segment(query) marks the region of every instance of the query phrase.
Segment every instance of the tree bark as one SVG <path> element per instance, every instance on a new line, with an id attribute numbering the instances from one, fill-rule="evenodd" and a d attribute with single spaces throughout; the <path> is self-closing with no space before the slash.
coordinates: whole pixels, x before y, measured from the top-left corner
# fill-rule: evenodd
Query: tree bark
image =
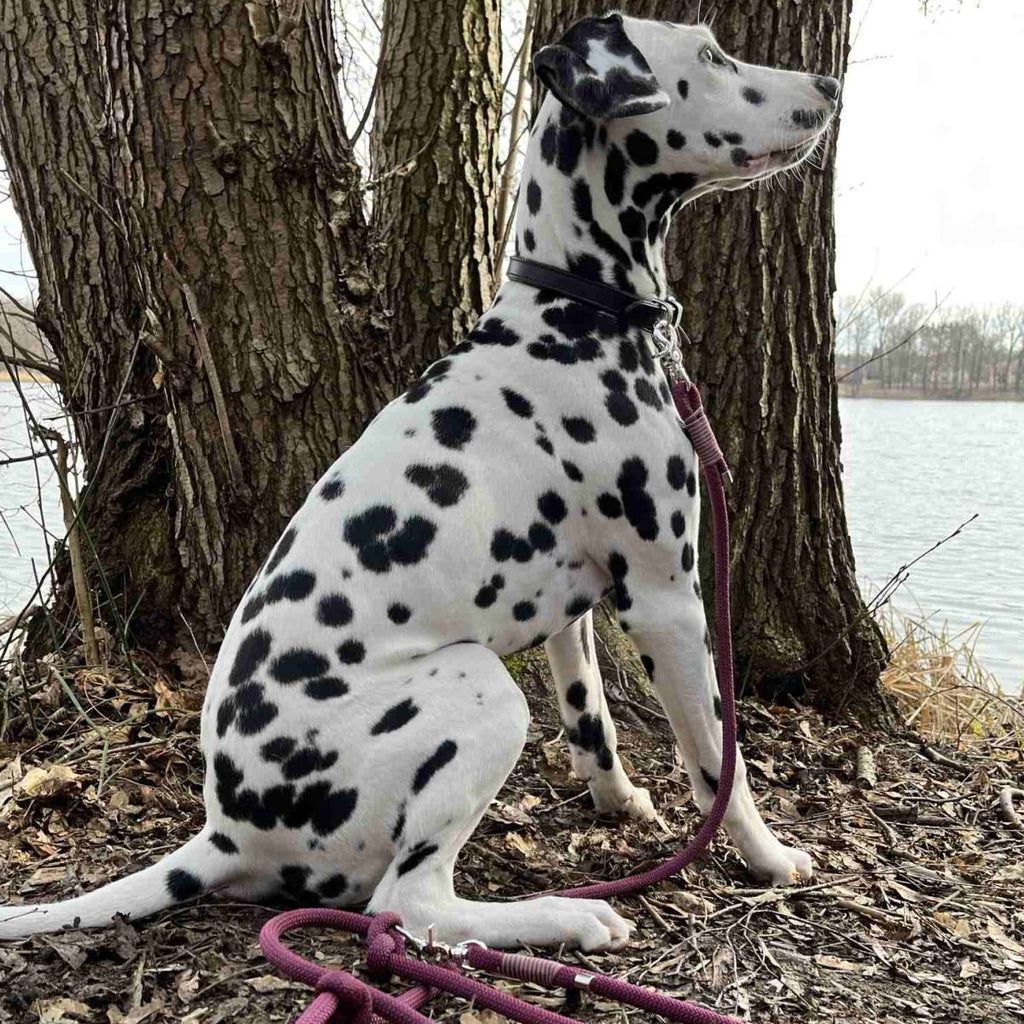
<path id="1" fill-rule="evenodd" d="M 733 601 L 738 676 L 771 695 L 808 691 L 817 702 L 833 710 L 848 708 L 866 721 L 890 721 L 889 705 L 880 689 L 879 674 L 888 652 L 859 592 L 845 514 L 840 459 L 841 436 L 834 365 L 834 318 L 833 132 L 822 171 L 811 170 L 801 183 L 700 198 L 677 218 L 668 247 L 669 286 L 685 305 L 685 326 L 693 342 L 683 353 L 689 372 L 701 383 L 712 422 L 737 478 L 731 490 Z M 841 75 L 847 60 L 851 0 L 815 0 L 797 5 L 784 0 L 734 0 L 718 4 L 714 30 L 724 47 L 747 61 Z M 560 0 L 541 6 L 535 46 L 557 37 L 576 17 L 603 12 L 603 4 L 581 0 Z M 629 0 L 621 9 L 636 16 L 695 22 L 698 4 L 657 0 Z M 702 573 L 708 594 L 713 584 L 708 515 L 702 516 Z"/>
<path id="2" fill-rule="evenodd" d="M 83 0 L 0 0 L 0 144 L 38 277 L 40 314 L 64 375 L 64 396 L 81 442 L 87 481 L 81 517 L 103 568 L 106 622 L 130 620 L 136 637 L 154 644 L 179 631 L 183 615 L 201 643 L 218 637 L 244 587 L 314 480 L 391 393 L 394 372 L 367 265 L 367 231 L 333 77 L 334 48 L 327 0 L 305 0 L 295 21 L 270 2 L 244 5 L 208 0 L 185 6 L 166 0 L 129 0 L 99 5 Z"/>
<path id="3" fill-rule="evenodd" d="M 385 0 L 382 55 L 372 149 L 372 174 L 375 180 L 374 234 L 387 256 L 381 268 L 382 299 L 392 312 L 391 326 L 396 360 L 407 375 L 458 342 L 491 300 L 498 257 L 494 207 L 498 181 L 497 145 L 502 98 L 499 0 Z"/>

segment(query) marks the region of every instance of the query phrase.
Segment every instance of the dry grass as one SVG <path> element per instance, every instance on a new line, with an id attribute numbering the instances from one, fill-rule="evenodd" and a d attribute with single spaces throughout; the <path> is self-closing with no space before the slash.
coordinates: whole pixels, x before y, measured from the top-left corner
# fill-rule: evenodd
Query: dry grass
<path id="1" fill-rule="evenodd" d="M 1024 737 L 1024 699 L 1003 691 L 997 679 L 980 664 L 975 652 L 982 625 L 977 624 L 953 634 L 947 624 L 936 625 L 925 618 L 918 618 L 899 613 L 889 608 L 879 619 L 892 653 L 889 665 L 883 674 L 883 684 L 894 696 L 906 724 L 926 737 L 951 743 L 961 748 L 980 741 L 1009 736 L 1021 741 Z"/>

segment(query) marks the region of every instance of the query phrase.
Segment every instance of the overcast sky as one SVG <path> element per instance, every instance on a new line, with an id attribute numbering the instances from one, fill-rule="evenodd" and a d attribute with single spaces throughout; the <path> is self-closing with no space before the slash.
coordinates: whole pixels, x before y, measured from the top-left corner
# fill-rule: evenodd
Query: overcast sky
<path id="1" fill-rule="evenodd" d="M 1024 0 L 965 0 L 958 11 L 954 0 L 938 0 L 945 12 L 928 18 L 920 13 L 919 0 L 854 0 L 855 45 L 848 75 L 838 157 L 837 212 L 840 290 L 856 293 L 870 281 L 889 286 L 913 270 L 901 289 L 922 302 L 953 289 L 952 303 L 1024 302 L 1024 209 L 1018 180 L 1024 163 L 1024 122 L 1020 110 L 1022 59 L 1024 52 Z M 0 203 L 0 271 L 27 268 L 27 254 L 20 248 L 18 224 L 9 203 Z M 0 284 L 19 296 L 27 291 L 24 279 L 0 273 Z"/>
<path id="2" fill-rule="evenodd" d="M 1022 61 L 1024 54 L 1024 0 L 964 0 L 961 9 L 929 18 L 920 15 L 918 0 L 854 0 L 854 30 L 857 35 L 848 72 L 838 154 L 837 224 L 839 288 L 857 292 L 869 278 L 889 286 L 914 269 L 902 290 L 923 301 L 952 289 L 951 303 L 1024 302 L 1024 212 L 1019 181 L 1024 161 L 1024 120 L 1020 108 Z"/>

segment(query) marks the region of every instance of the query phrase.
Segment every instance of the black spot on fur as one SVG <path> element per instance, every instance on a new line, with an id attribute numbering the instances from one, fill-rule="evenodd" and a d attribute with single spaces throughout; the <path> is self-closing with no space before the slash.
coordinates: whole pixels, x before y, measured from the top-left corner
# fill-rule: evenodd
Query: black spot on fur
<path id="1" fill-rule="evenodd" d="M 642 212 L 634 207 L 629 207 L 619 214 L 619 226 L 627 238 L 642 239 L 646 233 L 647 221 Z"/>
<path id="2" fill-rule="evenodd" d="M 717 719 L 722 720 L 722 704 L 720 695 L 716 695 L 713 700 L 714 712 Z"/>
<path id="3" fill-rule="evenodd" d="M 556 155 L 558 130 L 553 120 L 548 122 L 541 136 L 540 145 L 540 151 L 542 159 L 545 163 L 549 165 L 553 163 Z"/>
<path id="4" fill-rule="evenodd" d="M 589 185 L 583 178 L 578 178 L 573 182 L 572 195 L 573 206 L 577 217 L 584 222 L 590 222 L 593 218 L 592 197 Z"/>
<path id="5" fill-rule="evenodd" d="M 562 460 L 562 466 L 564 471 L 569 479 L 574 482 L 582 482 L 584 478 L 583 473 L 576 464 L 568 460 Z"/>
<path id="6" fill-rule="evenodd" d="M 620 149 L 613 145 L 609 150 L 605 167 L 604 178 L 604 186 L 606 198 L 614 206 L 620 205 L 624 197 L 625 177 L 627 166 L 626 161 Z"/>
<path id="7" fill-rule="evenodd" d="M 587 595 L 575 595 L 567 604 L 565 608 L 565 615 L 574 619 L 588 611 L 591 607 L 593 603 Z"/>
<path id="8" fill-rule="evenodd" d="M 559 524 L 564 520 L 567 514 L 567 508 L 563 499 L 554 491 L 549 490 L 538 498 L 537 506 L 542 515 L 552 524 Z"/>
<path id="9" fill-rule="evenodd" d="M 619 611 L 625 611 L 632 607 L 632 601 L 625 583 L 625 579 L 629 568 L 627 559 L 620 552 L 612 552 L 609 556 L 608 569 L 613 581 L 613 587 L 616 606 Z"/>
<path id="10" fill-rule="evenodd" d="M 454 741 L 449 739 L 442 742 L 434 753 L 420 765 L 415 774 L 412 789 L 413 794 L 419 794 L 439 770 L 449 763 L 455 756 L 457 752 L 457 745 Z"/>
<path id="11" fill-rule="evenodd" d="M 387 710 L 371 729 L 371 735 L 376 736 L 395 731 L 412 721 L 420 711 L 410 697 L 403 701 Z"/>
<path id="12" fill-rule="evenodd" d="M 659 207 L 655 212 L 658 221 L 673 203 L 696 185 L 697 179 L 695 175 L 685 172 L 674 173 L 670 175 L 659 172 L 637 183 L 632 192 L 632 202 L 642 209 L 656 197 L 661 196 Z"/>
<path id="13" fill-rule="evenodd" d="M 678 455 L 673 455 L 669 457 L 667 464 L 667 481 L 674 490 L 680 490 L 686 485 L 687 470 L 684 460 Z"/>
<path id="14" fill-rule="evenodd" d="M 625 140 L 627 154 L 632 161 L 639 166 L 648 166 L 654 164 L 658 158 L 658 146 L 654 139 L 641 130 L 637 129 L 630 133 Z"/>
<path id="15" fill-rule="evenodd" d="M 529 400 L 519 393 L 509 388 L 502 388 L 502 395 L 509 410 L 515 415 L 522 418 L 530 418 L 533 414 L 533 405 Z"/>
<path id="16" fill-rule="evenodd" d="M 637 378 L 634 385 L 634 390 L 637 397 L 643 403 L 656 410 L 660 410 L 662 406 L 662 401 L 657 390 L 647 378 Z"/>
<path id="17" fill-rule="evenodd" d="M 343 495 L 345 488 L 344 481 L 339 477 L 335 477 L 325 482 L 321 488 L 320 495 L 324 500 L 333 500 Z"/>
<path id="18" fill-rule="evenodd" d="M 747 102 L 757 106 L 764 104 L 766 98 L 764 94 L 755 88 L 747 86 L 742 91 L 742 96 Z"/>
<path id="19" fill-rule="evenodd" d="M 646 489 L 648 471 L 642 459 L 635 457 L 623 462 L 617 481 L 622 499 L 623 508 L 627 519 L 642 539 L 653 541 L 657 538 L 659 529 L 655 504 L 651 496 Z"/>
<path id="20" fill-rule="evenodd" d="M 704 133 L 704 138 L 708 145 L 715 149 L 719 148 L 723 145 L 723 141 L 721 137 L 709 131 Z"/>
<path id="21" fill-rule="evenodd" d="M 492 557 L 499 562 L 504 562 L 512 559 L 524 563 L 530 561 L 533 555 L 533 547 L 530 540 L 518 537 L 507 529 L 499 528 L 494 533 L 492 537 L 491 550 Z"/>
<path id="22" fill-rule="evenodd" d="M 248 680 L 263 663 L 269 654 L 271 643 L 271 635 L 263 629 L 255 629 L 243 639 L 238 648 L 229 676 L 229 682 L 231 686 L 236 687 Z"/>
<path id="23" fill-rule="evenodd" d="M 731 146 L 740 146 L 743 142 L 743 137 L 741 134 L 733 132 L 725 132 L 721 134 L 725 142 Z"/>
<path id="24" fill-rule="evenodd" d="M 214 847 L 223 853 L 228 854 L 237 854 L 239 851 L 237 846 L 233 840 L 228 836 L 220 832 L 214 832 L 209 836 L 209 840 Z"/>
<path id="25" fill-rule="evenodd" d="M 344 539 L 357 549 L 361 564 L 372 571 L 379 573 L 389 572 L 393 564 L 404 565 L 415 564 L 423 559 L 436 533 L 436 526 L 421 516 L 410 516 L 399 530 L 395 530 L 397 519 L 395 512 L 390 506 L 376 505 L 347 520 L 344 529 Z"/>
<path id="26" fill-rule="evenodd" d="M 348 882 L 346 876 L 340 872 L 329 876 L 317 884 L 317 891 L 319 895 L 327 899 L 336 899 L 344 894 L 348 886 Z"/>
<path id="27" fill-rule="evenodd" d="M 297 744 L 294 738 L 286 736 L 280 736 L 263 744 L 260 749 L 260 754 L 262 759 L 269 762 L 282 762 L 293 753 Z"/>
<path id="28" fill-rule="evenodd" d="M 599 767 L 603 770 L 610 770 L 614 762 L 610 749 L 607 745 L 602 721 L 598 716 L 587 713 L 583 713 L 577 721 L 576 725 L 568 731 L 568 739 L 571 744 L 581 750 L 595 754 Z"/>
<path id="29" fill-rule="evenodd" d="M 565 430 L 571 438 L 579 443 L 584 444 L 593 442 L 595 438 L 595 431 L 593 426 L 588 419 L 580 417 L 563 417 L 562 424 Z"/>
<path id="30" fill-rule="evenodd" d="M 326 672 L 329 666 L 327 659 L 317 652 L 306 648 L 293 648 L 276 658 L 271 666 L 271 674 L 275 680 L 283 684 L 289 684 L 322 675 Z"/>
<path id="31" fill-rule="evenodd" d="M 534 522 L 530 527 L 528 531 L 528 539 L 533 548 L 538 551 L 544 552 L 548 552 L 554 549 L 556 545 L 556 539 L 550 528 L 544 524 L 539 522 Z"/>
<path id="32" fill-rule="evenodd" d="M 527 205 L 530 213 L 536 215 L 540 210 L 542 198 L 542 191 L 535 179 L 531 178 L 528 183 L 526 193 Z"/>
<path id="33" fill-rule="evenodd" d="M 571 684 L 566 693 L 566 700 L 568 704 L 576 710 L 582 712 L 585 710 L 587 693 L 586 687 L 582 681 L 577 680 Z"/>
<path id="34" fill-rule="evenodd" d="M 287 555 L 293 545 L 297 535 L 294 527 L 289 527 L 282 536 L 279 541 L 265 567 L 265 575 L 270 576 L 277 568 L 281 562 Z"/>
<path id="35" fill-rule="evenodd" d="M 396 602 L 389 605 L 387 611 L 388 616 L 391 621 L 396 624 L 401 625 L 409 621 L 412 613 L 406 605 Z"/>
<path id="36" fill-rule="evenodd" d="M 168 872 L 166 880 L 166 886 L 169 893 L 175 901 L 181 902 L 199 896 L 203 891 L 203 884 L 197 876 L 183 869 L 175 868 Z"/>
<path id="37" fill-rule="evenodd" d="M 666 139 L 667 145 L 674 150 L 678 150 L 684 148 L 686 144 L 686 137 L 679 131 L 673 129 L 668 131 Z"/>
<path id="38" fill-rule="evenodd" d="M 405 475 L 407 480 L 425 491 L 429 499 L 435 504 L 441 507 L 449 507 L 456 504 L 470 487 L 466 476 L 454 466 L 446 463 L 436 465 L 414 464 L 407 467 Z"/>
<path id="39" fill-rule="evenodd" d="M 336 653 L 339 660 L 344 664 L 359 664 L 364 660 L 366 651 L 363 643 L 357 640 L 348 640 L 341 644 L 337 649 Z"/>
<path id="40" fill-rule="evenodd" d="M 536 612 L 536 606 L 530 601 L 522 601 L 516 603 L 513 607 L 513 615 L 516 620 L 521 622 L 527 621 L 535 616 Z"/>
<path id="41" fill-rule="evenodd" d="M 349 687 L 342 679 L 335 677 L 322 677 L 308 681 L 305 685 L 304 691 L 307 696 L 315 700 L 325 700 L 343 696 L 349 692 Z"/>
<path id="42" fill-rule="evenodd" d="M 341 592 L 322 596 L 317 604 L 317 618 L 321 625 L 332 627 L 344 627 L 352 621 L 353 613 L 351 603 Z"/>
<path id="43" fill-rule="evenodd" d="M 600 495 L 597 500 L 597 506 L 602 515 L 611 519 L 617 519 L 621 517 L 623 513 L 623 509 L 621 501 L 615 495 L 605 492 Z"/>
<path id="44" fill-rule="evenodd" d="M 523 238 L 524 244 L 528 252 L 533 252 L 536 247 L 536 242 L 533 230 L 527 229 L 524 231 Z"/>
<path id="45" fill-rule="evenodd" d="M 509 347 L 513 346 L 521 340 L 519 334 L 507 326 L 502 318 L 495 316 L 488 316 L 477 323 L 467 336 L 467 340 L 481 344 Z M 456 352 L 459 346 L 451 352 Z"/>
<path id="46" fill-rule="evenodd" d="M 792 118 L 794 124 L 801 128 L 810 130 L 819 127 L 827 120 L 830 115 L 828 110 L 818 110 L 818 111 L 798 109 L 793 111 Z"/>
<path id="47" fill-rule="evenodd" d="M 583 135 L 577 126 L 570 126 L 559 131 L 557 141 L 556 165 L 563 174 L 571 175 L 576 169 L 583 146 Z"/>
<path id="48" fill-rule="evenodd" d="M 398 878 L 413 870 L 430 856 L 438 851 L 438 845 L 421 842 L 412 847 L 409 854 L 399 865 L 397 871 Z"/>
<path id="49" fill-rule="evenodd" d="M 435 438 L 442 446 L 457 450 L 461 449 L 470 442 L 477 425 L 475 417 L 467 409 L 456 406 L 452 406 L 435 410 L 432 415 L 432 425 Z"/>
<path id="50" fill-rule="evenodd" d="M 695 558 L 693 545 L 688 541 L 682 548 L 681 562 L 683 570 L 688 573 L 693 570 Z"/>
<path id="51" fill-rule="evenodd" d="M 703 780 L 713 793 L 717 795 L 719 779 L 708 772 L 705 768 L 701 767 L 701 775 Z"/>
<path id="52" fill-rule="evenodd" d="M 671 528 L 674 536 L 678 538 L 682 537 L 685 531 L 685 517 L 681 511 L 677 510 L 672 513 L 670 521 Z"/>
<path id="53" fill-rule="evenodd" d="M 681 98 L 684 100 L 688 99 L 689 93 L 689 86 L 688 81 L 681 79 L 677 82 L 677 89 Z"/>

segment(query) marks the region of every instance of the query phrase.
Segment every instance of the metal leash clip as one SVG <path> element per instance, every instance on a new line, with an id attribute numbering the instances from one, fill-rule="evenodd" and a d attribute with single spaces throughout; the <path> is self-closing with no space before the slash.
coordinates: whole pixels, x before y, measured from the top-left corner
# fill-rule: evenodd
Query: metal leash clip
<path id="1" fill-rule="evenodd" d="M 685 339 L 688 345 L 693 345 L 682 326 L 683 306 L 676 298 L 669 297 L 666 302 L 671 308 L 672 314 L 659 321 L 652 330 L 654 341 L 652 355 L 661 361 L 670 381 L 674 383 L 680 380 L 691 383 L 684 365 L 680 348 L 680 335 Z"/>
<path id="2" fill-rule="evenodd" d="M 401 935 L 421 954 L 434 954 L 451 960 L 462 961 L 466 956 L 470 948 L 474 946 L 483 949 L 487 949 L 486 944 L 479 940 L 471 939 L 455 944 L 451 944 L 437 941 L 435 937 L 436 924 L 430 924 L 427 929 L 427 935 L 425 939 L 412 933 L 403 927 L 396 925 L 393 930 Z"/>

